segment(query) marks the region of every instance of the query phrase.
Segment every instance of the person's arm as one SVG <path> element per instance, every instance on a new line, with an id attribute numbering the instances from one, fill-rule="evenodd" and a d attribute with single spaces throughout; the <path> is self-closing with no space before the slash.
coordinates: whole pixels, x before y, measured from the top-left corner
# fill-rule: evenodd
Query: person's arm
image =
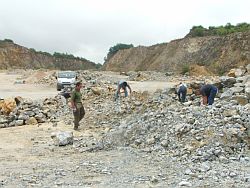
<path id="1" fill-rule="evenodd" d="M 208 97 L 206 96 L 202 96 L 202 101 L 203 105 L 207 105 L 208 101 Z"/>
<path id="2" fill-rule="evenodd" d="M 71 106 L 73 110 L 76 109 L 75 98 L 75 94 L 76 93 L 72 92 L 71 97 Z"/>
<path id="3" fill-rule="evenodd" d="M 118 87 L 117 91 L 118 95 L 120 94 L 121 86 L 119 84 Z"/>
<path id="4" fill-rule="evenodd" d="M 126 86 L 129 88 L 130 92 L 131 95 L 132 92 L 131 87 L 128 85 Z"/>

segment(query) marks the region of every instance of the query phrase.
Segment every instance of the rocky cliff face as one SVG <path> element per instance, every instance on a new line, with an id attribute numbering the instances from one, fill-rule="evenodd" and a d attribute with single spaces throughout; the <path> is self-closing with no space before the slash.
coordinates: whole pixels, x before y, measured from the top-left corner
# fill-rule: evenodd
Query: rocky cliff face
<path id="1" fill-rule="evenodd" d="M 49 54 L 34 51 L 24 47 L 18 45 L 13 43 L 14 42 L 1 41 L 0 39 L 0 69 L 17 68 L 38 69 L 38 68 L 53 69 L 69 70 L 90 69 L 95 69 L 96 65 L 96 64 L 87 60 L 85 60 L 74 58 L 57 58 Z"/>
<path id="2" fill-rule="evenodd" d="M 250 31 L 242 33 L 236 33 L 225 36 L 213 36 L 189 38 L 178 39 L 170 42 L 147 47 L 142 47 L 142 46 L 118 51 L 117 53 L 106 62 L 103 67 L 104 70 L 119 71 L 137 71 L 141 70 L 143 71 L 147 70 L 166 71 L 181 72 L 185 66 L 187 67 L 198 66 L 203 67 L 216 74 L 221 74 L 233 68 L 250 63 Z"/>

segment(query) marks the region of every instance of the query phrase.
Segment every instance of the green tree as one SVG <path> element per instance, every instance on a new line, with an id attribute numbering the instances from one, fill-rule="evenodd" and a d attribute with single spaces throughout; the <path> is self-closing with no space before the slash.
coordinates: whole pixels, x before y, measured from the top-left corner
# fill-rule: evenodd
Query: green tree
<path id="1" fill-rule="evenodd" d="M 250 24 L 246 23 L 240 23 L 236 25 L 235 26 L 230 23 L 228 23 L 224 26 L 219 26 L 217 27 L 211 26 L 207 29 L 200 25 L 201 26 L 193 26 L 191 30 L 190 31 L 189 36 L 195 37 L 206 36 L 212 35 L 213 36 L 219 35 L 222 36 L 233 33 L 237 32 L 241 32 L 250 31 Z"/>
<path id="2" fill-rule="evenodd" d="M 134 47 L 133 44 L 125 44 L 119 43 L 114 46 L 112 48 L 111 46 L 108 53 L 107 56 L 106 60 L 109 59 L 116 53 L 120 50 L 124 49 L 128 49 Z"/>
<path id="3" fill-rule="evenodd" d="M 201 25 L 199 26 L 193 26 L 192 30 L 191 28 L 191 32 L 192 34 L 191 35 L 196 37 L 196 36 L 200 37 L 205 35 L 205 33 L 206 29 L 202 26 Z"/>
<path id="4" fill-rule="evenodd" d="M 5 42 L 9 42 L 14 43 L 13 40 L 9 39 L 4 39 Z"/>
<path id="5" fill-rule="evenodd" d="M 57 58 L 61 58 L 74 59 L 75 58 L 74 55 L 65 53 L 54 52 L 53 56 Z"/>

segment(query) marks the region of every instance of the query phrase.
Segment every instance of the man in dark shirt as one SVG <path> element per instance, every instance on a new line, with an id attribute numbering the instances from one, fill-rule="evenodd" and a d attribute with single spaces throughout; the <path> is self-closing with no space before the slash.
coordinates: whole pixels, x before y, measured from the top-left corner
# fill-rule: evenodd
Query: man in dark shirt
<path id="1" fill-rule="evenodd" d="M 179 87 L 178 85 L 177 93 L 179 101 L 183 103 L 186 101 L 187 87 L 184 83 L 180 83 Z"/>
<path id="2" fill-rule="evenodd" d="M 80 90 L 82 88 L 82 84 L 81 82 L 77 82 L 76 84 L 75 91 L 74 89 L 71 95 L 71 105 L 73 110 L 74 120 L 74 130 L 76 130 L 78 129 L 80 120 L 84 117 L 85 113 L 85 111 L 81 100 L 82 96 Z"/>
<path id="3" fill-rule="evenodd" d="M 205 84 L 207 85 L 203 85 L 200 89 L 200 92 L 202 96 L 203 105 L 212 105 L 214 103 L 214 99 L 218 91 L 218 88 L 213 85 L 209 84 Z"/>

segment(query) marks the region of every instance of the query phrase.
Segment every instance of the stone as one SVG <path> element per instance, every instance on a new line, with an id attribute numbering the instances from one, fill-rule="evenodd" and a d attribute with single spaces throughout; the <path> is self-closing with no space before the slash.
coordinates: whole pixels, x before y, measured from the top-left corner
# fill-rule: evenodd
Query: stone
<path id="1" fill-rule="evenodd" d="M 227 74 L 227 76 L 232 77 L 236 77 L 235 70 L 236 69 L 231 69 Z"/>
<path id="2" fill-rule="evenodd" d="M 245 87 L 245 93 L 248 98 L 249 100 L 250 98 L 250 87 Z"/>
<path id="3" fill-rule="evenodd" d="M 225 117 L 230 117 L 236 115 L 238 115 L 237 110 L 234 110 L 228 109 L 224 111 L 223 114 Z"/>
<path id="4" fill-rule="evenodd" d="M 220 81 L 221 81 L 223 86 L 226 87 L 232 87 L 236 82 L 236 78 L 224 76 L 222 76 L 221 78 L 220 76 Z"/>
<path id="5" fill-rule="evenodd" d="M 201 164 L 201 166 L 200 170 L 203 172 L 209 171 L 211 168 L 211 167 L 207 162 L 206 164 L 205 162 Z"/>
<path id="6" fill-rule="evenodd" d="M 6 116 L 0 116 L 0 124 L 4 124 L 8 122 L 8 120 L 4 117 Z"/>
<path id="7" fill-rule="evenodd" d="M 233 95 L 233 91 L 229 89 L 227 90 L 221 94 L 220 98 L 223 99 L 227 99 L 232 97 Z"/>
<path id="8" fill-rule="evenodd" d="M 189 182 L 185 181 L 181 181 L 179 184 L 179 186 L 184 186 L 191 187 L 193 185 Z"/>
<path id="9" fill-rule="evenodd" d="M 192 101 L 186 101 L 188 102 L 184 102 L 183 105 L 186 106 L 190 106 L 192 103 Z"/>
<path id="10" fill-rule="evenodd" d="M 244 84 L 242 83 L 236 83 L 235 82 L 234 87 L 244 87 Z"/>
<path id="11" fill-rule="evenodd" d="M 28 116 L 24 114 L 20 114 L 18 117 L 19 120 L 25 120 L 29 119 L 29 116 Z"/>
<path id="12" fill-rule="evenodd" d="M 35 117 L 30 117 L 26 122 L 27 125 L 34 125 L 38 124 L 38 123 Z"/>
<path id="13" fill-rule="evenodd" d="M 146 143 L 150 145 L 155 143 L 155 138 L 151 138 L 147 139 Z"/>
<path id="14" fill-rule="evenodd" d="M 250 74 L 250 65 L 249 63 L 246 67 L 247 73 Z"/>
<path id="15" fill-rule="evenodd" d="M 248 97 L 243 95 L 236 95 L 238 96 L 233 96 L 232 99 L 237 101 L 237 103 L 241 105 L 245 105 L 249 103 L 248 101 L 249 101 Z"/>
<path id="16" fill-rule="evenodd" d="M 35 116 L 35 113 L 33 111 L 27 110 L 29 111 L 25 111 L 24 114 L 30 117 Z"/>
<path id="17" fill-rule="evenodd" d="M 227 75 L 227 76 L 232 77 L 239 77 L 243 75 L 245 75 L 243 74 L 247 71 L 240 69 L 231 69 Z"/>
<path id="18" fill-rule="evenodd" d="M 94 94 L 97 95 L 101 95 L 102 92 L 100 87 L 92 87 L 91 89 Z"/>
<path id="19" fill-rule="evenodd" d="M 151 183 L 156 184 L 160 181 L 154 176 L 153 176 L 150 181 Z"/>
<path id="20" fill-rule="evenodd" d="M 24 120 L 19 120 L 15 121 L 15 126 L 20 126 L 24 125 Z"/>
<path id="21" fill-rule="evenodd" d="M 244 75 L 246 76 L 242 77 L 242 83 L 248 85 L 250 85 L 247 83 L 250 83 L 250 74 L 248 75 Z"/>
<path id="22" fill-rule="evenodd" d="M 163 140 L 161 143 L 162 148 L 163 147 L 167 147 L 169 143 L 169 141 L 167 140 Z"/>
<path id="23" fill-rule="evenodd" d="M 191 88 L 187 88 L 187 95 L 192 95 L 193 93 L 193 89 Z"/>
<path id="24" fill-rule="evenodd" d="M 238 93 L 239 93 L 243 92 L 244 88 L 242 87 L 233 87 L 229 89 L 231 90 L 233 94 Z"/>
<path id="25" fill-rule="evenodd" d="M 15 100 L 11 98 L 6 98 L 8 99 L 4 99 L 1 103 L 1 110 L 4 114 L 9 115 L 11 111 L 12 112 L 16 107 L 16 103 Z"/>
<path id="26" fill-rule="evenodd" d="M 17 106 L 18 106 L 25 101 L 24 100 L 22 97 L 18 96 L 14 98 L 15 101 Z"/>
<path id="27" fill-rule="evenodd" d="M 192 172 L 191 169 L 186 169 L 184 173 L 185 175 L 189 175 L 193 173 Z"/>
<path id="28" fill-rule="evenodd" d="M 243 76 L 246 71 L 247 70 L 239 69 L 235 69 L 235 75 L 236 77 L 240 77 Z"/>
<path id="29" fill-rule="evenodd" d="M 51 134 L 51 138 L 54 140 L 54 144 L 57 146 L 65 146 L 71 144 L 72 146 L 73 142 L 73 132 L 54 132 Z"/>
<path id="30" fill-rule="evenodd" d="M 39 114 L 35 115 L 35 117 L 38 123 L 44 123 L 46 120 L 45 116 L 41 113 L 37 113 Z"/>
<path id="31" fill-rule="evenodd" d="M 230 177 L 234 177 L 238 175 L 237 174 L 233 172 L 230 172 L 229 175 Z"/>

